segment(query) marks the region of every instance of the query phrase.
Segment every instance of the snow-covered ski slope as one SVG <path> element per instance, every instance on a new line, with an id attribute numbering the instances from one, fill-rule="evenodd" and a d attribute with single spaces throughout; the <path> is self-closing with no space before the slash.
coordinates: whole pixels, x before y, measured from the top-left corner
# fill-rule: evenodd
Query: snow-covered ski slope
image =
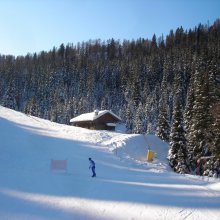
<path id="1" fill-rule="evenodd" d="M 94 131 L 59 124 L 26 115 L 0 106 L 0 220 L 24 220 L 65 220 L 92 219 L 115 220 L 119 219 L 148 220 L 208 220 L 220 220 L 220 184 L 219 179 L 210 179 L 187 175 L 179 175 L 172 172 L 167 165 L 166 156 L 168 146 L 153 135 L 145 137 L 138 135 L 130 135 L 116 132 Z M 58 160 L 67 160 L 67 171 L 50 171 L 51 159 Z M 90 178 L 91 172 L 88 168 L 89 164 L 88 157 L 92 157 L 95 161 L 97 166 L 97 178 Z M 153 163 L 146 162 L 147 144 L 156 152 L 156 157 Z"/>

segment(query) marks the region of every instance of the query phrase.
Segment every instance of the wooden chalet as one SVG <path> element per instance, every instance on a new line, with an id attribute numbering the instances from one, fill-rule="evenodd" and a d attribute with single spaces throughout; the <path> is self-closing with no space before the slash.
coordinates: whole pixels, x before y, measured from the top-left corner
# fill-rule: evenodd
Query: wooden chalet
<path id="1" fill-rule="evenodd" d="M 71 119 L 70 122 L 73 126 L 76 126 L 90 129 L 99 130 L 115 130 L 116 123 L 122 120 L 121 119 L 121 118 L 112 112 L 108 110 L 104 110 L 100 111 L 96 110 L 94 112 L 88 113 L 83 114 Z"/>

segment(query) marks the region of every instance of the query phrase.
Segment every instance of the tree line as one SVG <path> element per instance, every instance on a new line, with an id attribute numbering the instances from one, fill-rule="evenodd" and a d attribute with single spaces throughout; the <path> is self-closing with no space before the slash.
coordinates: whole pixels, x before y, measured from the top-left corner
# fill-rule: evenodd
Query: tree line
<path id="1" fill-rule="evenodd" d="M 24 56 L 0 55 L 0 105 L 59 123 L 69 124 L 71 118 L 83 113 L 90 112 L 96 109 L 110 109 L 121 117 L 126 124 L 127 132 L 132 133 L 153 133 L 157 135 L 163 140 L 170 143 L 170 148 L 168 154 L 168 159 L 175 172 L 183 173 L 195 173 L 201 175 L 214 176 L 220 173 L 220 20 L 218 19 L 211 25 L 199 25 L 193 29 L 185 30 L 181 27 L 171 31 L 166 37 L 162 36 L 158 38 L 154 35 L 151 39 L 124 40 L 123 42 L 113 39 L 107 41 L 93 40 L 76 44 L 61 45 L 50 50 Z"/>

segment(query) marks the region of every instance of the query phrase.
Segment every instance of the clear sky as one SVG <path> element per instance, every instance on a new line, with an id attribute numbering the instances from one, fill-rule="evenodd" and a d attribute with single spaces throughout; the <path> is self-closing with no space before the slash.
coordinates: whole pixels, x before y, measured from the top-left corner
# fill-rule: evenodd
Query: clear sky
<path id="1" fill-rule="evenodd" d="M 43 50 L 47 51 L 53 48 L 53 46 L 58 47 L 62 44 L 72 43 L 77 44 L 77 42 L 87 41 L 91 39 L 97 39 L 106 40 L 112 38 L 123 41 L 123 39 L 132 40 L 132 39 L 145 38 L 151 39 L 154 33 L 158 37 L 162 35 L 166 36 L 169 32 L 181 26 L 185 29 L 193 28 L 200 23 L 205 24 L 211 24 L 218 18 L 220 18 L 220 0 L 0 0 L 0 54 L 25 55 L 28 53 L 39 52 Z"/>

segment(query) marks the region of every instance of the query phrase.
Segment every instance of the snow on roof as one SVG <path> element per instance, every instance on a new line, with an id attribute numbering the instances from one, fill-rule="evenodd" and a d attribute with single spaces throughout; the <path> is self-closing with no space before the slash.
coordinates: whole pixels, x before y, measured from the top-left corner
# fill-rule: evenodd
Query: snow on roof
<path id="1" fill-rule="evenodd" d="M 106 123 L 107 126 L 111 127 L 115 127 L 117 125 L 114 123 Z"/>
<path id="2" fill-rule="evenodd" d="M 108 113 L 109 113 L 115 117 L 119 120 L 121 121 L 121 118 L 113 113 L 112 111 L 107 110 L 103 110 L 99 111 L 95 110 L 94 112 L 82 114 L 76 117 L 71 119 L 70 122 L 88 121 L 93 121 L 105 114 Z"/>

